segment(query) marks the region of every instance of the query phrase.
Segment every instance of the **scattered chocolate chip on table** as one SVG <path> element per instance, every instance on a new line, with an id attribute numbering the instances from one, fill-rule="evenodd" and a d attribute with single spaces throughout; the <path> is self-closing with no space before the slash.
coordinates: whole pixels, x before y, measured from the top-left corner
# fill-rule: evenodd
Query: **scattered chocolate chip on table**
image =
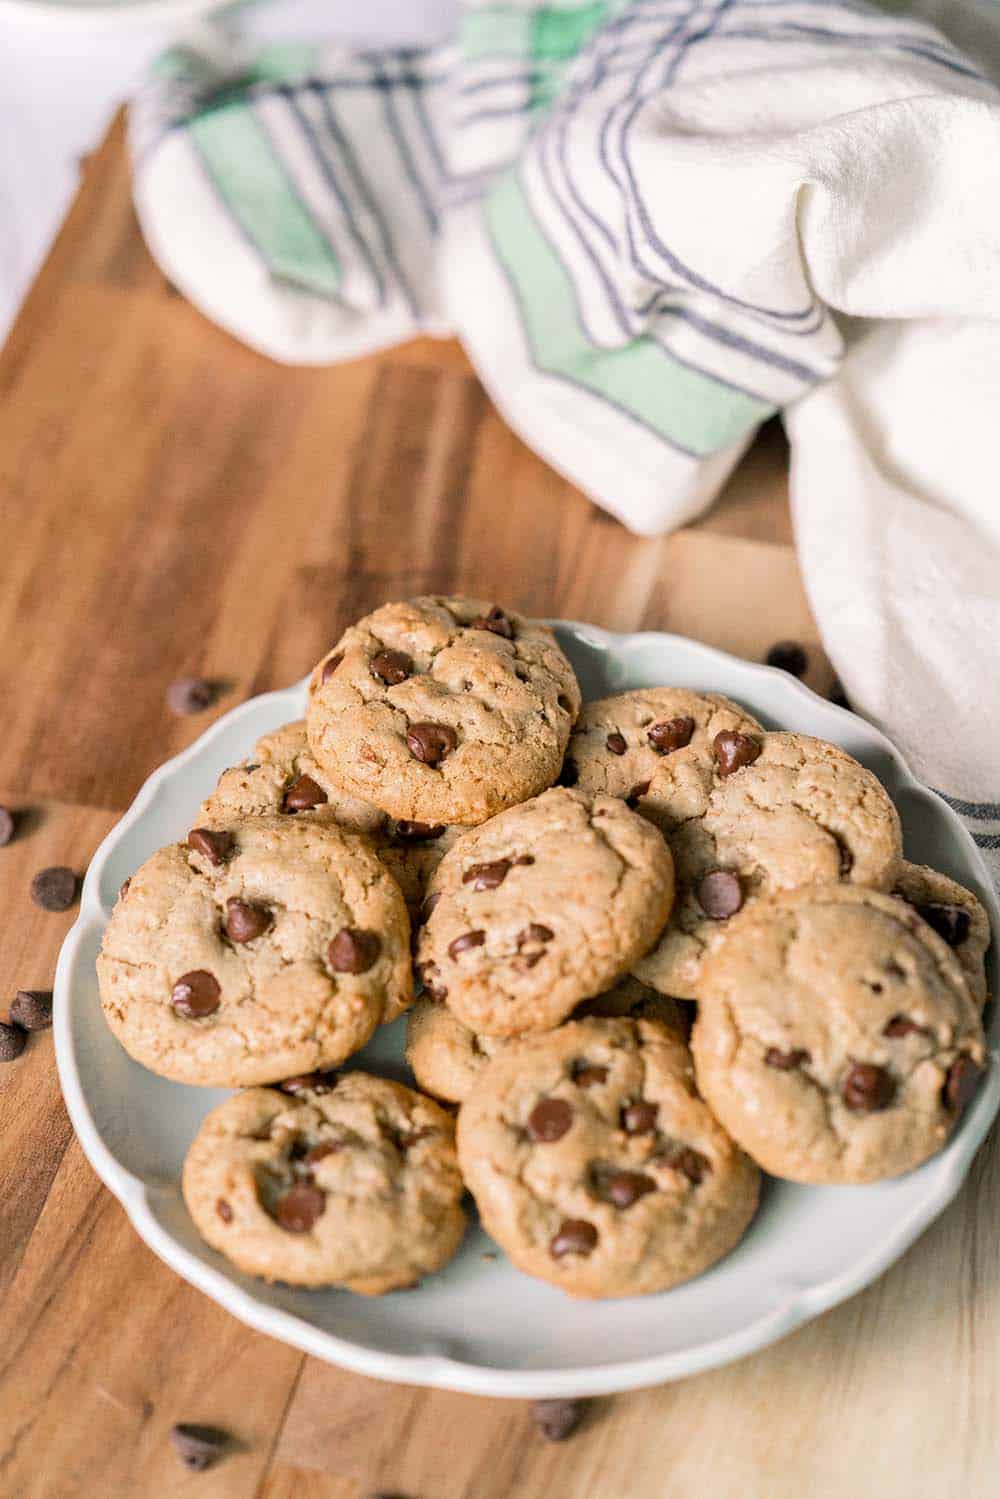
<path id="1" fill-rule="evenodd" d="M 0 1062 L 8 1062 L 16 1060 L 23 1053 L 27 1040 L 27 1033 L 19 1025 L 0 1022 Z"/>
<path id="2" fill-rule="evenodd" d="M 216 685 L 205 679 L 193 677 L 176 680 L 167 688 L 166 699 L 168 707 L 176 716 L 190 716 L 204 711 L 212 705 L 217 695 Z"/>
<path id="3" fill-rule="evenodd" d="M 31 884 L 31 896 L 35 903 L 45 910 L 52 912 L 62 912 L 68 910 L 74 903 L 77 897 L 78 879 L 74 871 L 64 866 L 52 866 L 39 871 L 33 878 Z"/>
<path id="4" fill-rule="evenodd" d="M 11 842 L 16 832 L 16 816 L 7 808 L 0 805 L 0 846 L 4 846 Z"/>
<path id="5" fill-rule="evenodd" d="M 232 1440 L 228 1433 L 210 1426 L 190 1423 L 180 1423 L 171 1427 L 170 1442 L 183 1465 L 192 1471 L 204 1471 L 225 1456 L 232 1446 Z"/>
<path id="6" fill-rule="evenodd" d="M 765 656 L 766 665 L 781 669 L 797 677 L 803 677 L 807 670 L 809 662 L 807 653 L 801 644 L 793 640 L 782 640 L 771 646 Z"/>
<path id="7" fill-rule="evenodd" d="M 557 1442 L 565 1440 L 578 1429 L 584 1414 L 585 1402 L 581 1400 L 552 1398 L 535 1400 L 531 1406 L 531 1417 L 540 1434 L 547 1440 Z"/>
<path id="8" fill-rule="evenodd" d="M 26 1031 L 37 1031 L 49 1028 L 52 1024 L 52 991 L 18 990 L 10 1007 L 10 1019 Z"/>

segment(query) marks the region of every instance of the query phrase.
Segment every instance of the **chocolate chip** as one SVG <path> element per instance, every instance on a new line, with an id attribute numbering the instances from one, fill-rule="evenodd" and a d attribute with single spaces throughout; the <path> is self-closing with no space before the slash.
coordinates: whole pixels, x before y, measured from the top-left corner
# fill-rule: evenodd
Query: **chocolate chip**
<path id="1" fill-rule="evenodd" d="M 184 1466 L 192 1471 L 204 1471 L 224 1456 L 231 1443 L 229 1435 L 219 1429 L 197 1424 L 182 1423 L 173 1426 L 169 1434 L 171 1444 Z"/>
<path id="2" fill-rule="evenodd" d="M 52 1026 L 52 1008 L 53 996 L 51 991 L 36 991 L 18 990 L 10 1007 L 10 1020 L 27 1031 L 38 1031 Z"/>
<path id="3" fill-rule="evenodd" d="M 275 1205 L 274 1216 L 279 1225 L 288 1232 L 303 1233 L 310 1231 L 324 1211 L 326 1204 L 326 1193 L 308 1182 L 300 1182 L 291 1187 L 279 1197 Z"/>
<path id="4" fill-rule="evenodd" d="M 39 871 L 32 880 L 30 888 L 31 897 L 37 905 L 50 912 L 63 912 L 72 906 L 76 898 L 78 881 L 75 873 L 69 868 L 62 866 L 55 866 Z"/>
<path id="5" fill-rule="evenodd" d="M 205 679 L 193 677 L 176 680 L 167 688 L 166 699 L 170 711 L 179 716 L 186 716 L 199 713 L 211 706 L 217 696 L 214 684 Z"/>
<path id="6" fill-rule="evenodd" d="M 725 778 L 757 760 L 762 751 L 762 744 L 752 736 L 734 731 L 721 731 L 714 737 L 713 748 L 720 777 Z"/>
<path id="7" fill-rule="evenodd" d="M 244 943 L 254 940 L 268 930 L 273 924 L 273 914 L 265 906 L 232 897 L 227 900 L 225 922 L 225 933 L 233 943 Z"/>
<path id="8" fill-rule="evenodd" d="M 189 832 L 187 840 L 189 848 L 207 858 L 212 865 L 219 866 L 232 855 L 235 845 L 234 835 L 226 831 L 219 831 L 202 828 L 194 828 Z"/>
<path id="9" fill-rule="evenodd" d="M 665 754 L 671 753 L 690 744 L 696 725 L 694 719 L 688 715 L 653 723 L 647 730 L 647 738 L 654 749 Z"/>
<path id="10" fill-rule="evenodd" d="M 557 1259 L 569 1254 L 589 1255 L 597 1245 L 598 1233 L 594 1225 L 585 1220 L 571 1219 L 564 1221 L 550 1243 L 550 1254 Z"/>
<path id="11" fill-rule="evenodd" d="M 325 684 L 336 671 L 343 660 L 343 653 L 338 652 L 332 655 L 324 662 L 321 673 L 321 683 Z"/>
<path id="12" fill-rule="evenodd" d="M 642 798 L 648 793 L 651 781 L 647 781 L 638 783 L 632 787 L 626 798 L 626 803 L 630 808 L 634 809 Z"/>
<path id="13" fill-rule="evenodd" d="M 624 1106 L 621 1112 L 621 1124 L 626 1133 L 633 1135 L 638 1135 L 653 1132 L 656 1126 L 658 1111 L 658 1106 L 643 1100 Z"/>
<path id="14" fill-rule="evenodd" d="M 557 783 L 564 788 L 570 788 L 576 785 L 579 779 L 579 769 L 575 761 L 570 758 L 565 758 Z"/>
<path id="15" fill-rule="evenodd" d="M 118 896 L 119 901 L 124 901 L 128 893 L 131 883 L 131 877 L 127 877 L 119 887 Z"/>
<path id="16" fill-rule="evenodd" d="M 514 858 L 512 862 L 514 866 L 530 866 L 534 864 L 535 860 L 534 856 L 526 854 L 522 854 Z"/>
<path id="17" fill-rule="evenodd" d="M 802 645 L 792 640 L 782 640 L 771 646 L 767 652 L 765 660 L 768 665 L 785 671 L 797 677 L 803 677 L 808 667 L 808 656 Z"/>
<path id="18" fill-rule="evenodd" d="M 448 949 L 449 956 L 454 960 L 464 951 L 481 946 L 485 943 L 486 935 L 484 930 L 479 929 L 466 932 L 457 937 L 449 944 Z"/>
<path id="19" fill-rule="evenodd" d="M 0 1022 L 0 1063 L 16 1060 L 23 1053 L 27 1039 L 27 1033 L 19 1025 Z"/>
<path id="20" fill-rule="evenodd" d="M 606 1082 L 608 1075 L 608 1068 L 601 1065 L 590 1064 L 579 1059 L 571 1065 L 571 1078 L 578 1087 L 586 1088 Z"/>
<path id="21" fill-rule="evenodd" d="M 280 1090 L 294 1096 L 309 1090 L 318 1095 L 323 1095 L 332 1092 L 337 1083 L 337 1074 L 333 1071 L 318 1071 L 307 1074 L 298 1075 L 285 1080 L 277 1084 Z"/>
<path id="22" fill-rule="evenodd" d="M 435 1001 L 443 1001 L 447 998 L 448 990 L 446 986 L 440 982 L 440 974 L 436 965 L 432 963 L 425 963 L 418 966 L 417 970 L 425 992 Z"/>
<path id="23" fill-rule="evenodd" d="M 969 934 L 971 923 L 969 910 L 955 904 L 934 902 L 916 906 L 918 913 L 922 918 L 950 947 L 955 948 L 965 942 Z"/>
<path id="24" fill-rule="evenodd" d="M 699 903 L 707 916 L 714 920 L 723 920 L 736 913 L 742 907 L 743 897 L 739 878 L 730 871 L 718 870 L 708 873 L 699 883 L 697 895 Z"/>
<path id="25" fill-rule="evenodd" d="M 883 1035 L 888 1038 L 899 1039 L 915 1033 L 929 1035 L 934 1033 L 918 1024 L 905 1014 L 897 1014 L 890 1019 L 883 1030 Z"/>
<path id="26" fill-rule="evenodd" d="M 395 836 L 404 841 L 428 841 L 438 838 L 445 830 L 445 826 L 441 824 L 431 824 L 423 822 L 410 820 L 399 820 L 395 826 Z"/>
<path id="27" fill-rule="evenodd" d="M 857 1112 L 876 1112 L 884 1110 L 892 1104 L 895 1094 L 895 1083 L 886 1069 L 872 1064 L 854 1063 L 844 1079 L 842 1087 L 842 1098 L 847 1108 Z"/>
<path id="28" fill-rule="evenodd" d="M 330 1155 L 338 1153 L 343 1150 L 343 1143 L 339 1141 L 325 1141 L 316 1145 L 309 1150 L 304 1157 L 305 1163 L 311 1168 Z"/>
<path id="29" fill-rule="evenodd" d="M 576 1431 L 582 1419 L 584 1411 L 584 1404 L 581 1400 L 563 1399 L 541 1399 L 533 1402 L 531 1406 L 531 1417 L 540 1434 L 548 1441 L 558 1442 L 566 1439 Z"/>
<path id="30" fill-rule="evenodd" d="M 650 1177 L 642 1173 L 624 1170 L 605 1169 L 593 1172 L 593 1184 L 596 1195 L 621 1209 L 625 1209 L 631 1206 L 643 1196 L 656 1189 L 656 1182 Z"/>
<path id="31" fill-rule="evenodd" d="M 948 1070 L 943 1090 L 943 1101 L 946 1108 L 955 1113 L 961 1112 L 970 1101 L 976 1090 L 983 1071 L 971 1058 L 961 1054 L 951 1065 Z"/>
<path id="32" fill-rule="evenodd" d="M 282 811 L 292 814 L 313 809 L 328 802 L 327 794 L 312 777 L 302 774 L 285 792 L 282 804 Z"/>
<path id="33" fill-rule="evenodd" d="M 371 672 L 387 686 L 398 685 L 412 675 L 414 666 L 412 658 L 407 653 L 391 649 L 385 649 L 374 656 L 370 664 Z"/>
<path id="34" fill-rule="evenodd" d="M 536 1143 L 553 1143 L 563 1137 L 571 1127 L 574 1112 L 566 1101 L 556 1098 L 544 1098 L 537 1103 L 529 1116 L 527 1124 L 527 1132 L 531 1140 Z"/>
<path id="35" fill-rule="evenodd" d="M 532 922 L 518 933 L 516 938 L 517 956 L 513 961 L 514 967 L 520 971 L 530 970 L 543 958 L 545 945 L 553 939 L 554 931 L 543 924 Z"/>
<path id="36" fill-rule="evenodd" d="M 231 1222 L 233 1218 L 233 1212 L 230 1203 L 222 1198 L 218 1198 L 215 1206 L 217 1215 L 223 1222 L 227 1224 Z"/>
<path id="37" fill-rule="evenodd" d="M 765 1053 L 764 1059 L 766 1064 L 774 1068 L 785 1071 L 795 1070 L 812 1059 L 808 1050 L 796 1048 L 786 1052 L 774 1047 L 769 1047 Z"/>
<path id="38" fill-rule="evenodd" d="M 655 1159 L 663 1163 L 669 1168 L 681 1172 L 691 1184 L 697 1186 L 711 1170 L 711 1164 L 707 1157 L 693 1148 L 673 1143 L 657 1153 Z"/>
<path id="39" fill-rule="evenodd" d="M 488 631 L 509 640 L 513 639 L 514 633 L 511 621 L 499 606 L 493 606 L 485 616 L 478 617 L 470 622 L 468 628 Z"/>
<path id="40" fill-rule="evenodd" d="M 623 756 L 627 750 L 627 743 L 623 735 L 618 732 L 612 732 L 607 735 L 606 742 L 606 746 L 609 751 L 617 756 Z"/>
<path id="41" fill-rule="evenodd" d="M 182 975 L 174 985 L 171 995 L 171 1005 L 179 1016 L 186 1019 L 200 1019 L 212 1014 L 219 1008 L 221 993 L 220 985 L 212 974 L 204 970 L 195 970 Z"/>
<path id="42" fill-rule="evenodd" d="M 457 733 L 449 726 L 426 722 L 419 722 L 410 725 L 406 735 L 407 744 L 412 755 L 419 761 L 431 767 L 439 765 L 457 746 Z"/>
<path id="43" fill-rule="evenodd" d="M 382 943 L 378 935 L 371 930 L 344 927 L 329 944 L 327 955 L 330 968 L 338 973 L 360 974 L 368 971 L 374 964 L 381 953 Z"/>
<path id="44" fill-rule="evenodd" d="M 471 866 L 463 875 L 463 884 L 472 884 L 474 891 L 490 890 L 497 888 L 505 879 L 511 867 L 510 861 L 506 859 L 500 859 L 489 863 L 482 863 Z"/>
<path id="45" fill-rule="evenodd" d="M 0 806 L 0 846 L 6 846 L 13 839 L 16 829 L 16 821 L 15 816 L 7 807 Z"/>

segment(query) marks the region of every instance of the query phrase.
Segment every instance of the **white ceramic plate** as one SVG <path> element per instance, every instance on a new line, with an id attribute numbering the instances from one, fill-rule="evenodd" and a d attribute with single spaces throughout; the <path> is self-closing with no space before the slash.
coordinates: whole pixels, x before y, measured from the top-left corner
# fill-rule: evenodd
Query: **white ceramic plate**
<path id="1" fill-rule="evenodd" d="M 903 1179 L 857 1188 L 809 1188 L 769 1180 L 753 1228 L 733 1253 L 703 1277 L 658 1296 L 603 1303 L 576 1302 L 511 1268 L 476 1227 L 451 1265 L 410 1294 L 367 1299 L 340 1292 L 273 1287 L 239 1274 L 196 1236 L 178 1185 L 184 1154 L 202 1118 L 225 1093 L 165 1082 L 131 1060 L 112 1037 L 100 1012 L 94 960 L 119 884 L 157 847 L 185 835 L 197 806 L 223 768 L 245 756 L 259 735 L 304 713 L 305 682 L 252 700 L 220 719 L 189 749 L 156 772 L 95 855 L 83 886 L 80 915 L 59 956 L 55 992 L 55 1042 L 61 1082 L 74 1127 L 93 1167 L 123 1205 L 139 1235 L 167 1264 L 248 1325 L 331 1362 L 384 1379 L 508 1397 L 591 1395 L 662 1382 L 724 1363 L 765 1346 L 873 1281 L 909 1246 L 955 1195 L 1000 1104 L 997 1019 L 990 1035 L 994 1064 L 946 1151 Z M 556 626 L 588 698 L 638 686 L 666 683 L 721 691 L 743 704 L 767 725 L 822 736 L 843 746 L 877 773 L 899 806 L 909 858 L 939 867 L 979 893 L 1000 932 L 1000 910 L 970 834 L 942 800 L 916 782 L 886 738 L 858 718 L 820 699 L 781 671 L 746 663 L 685 639 L 663 634 L 614 635 L 587 625 Z M 358 1060 L 402 1077 L 403 1021 L 385 1030 Z M 998 992 L 994 954 L 990 988 Z"/>

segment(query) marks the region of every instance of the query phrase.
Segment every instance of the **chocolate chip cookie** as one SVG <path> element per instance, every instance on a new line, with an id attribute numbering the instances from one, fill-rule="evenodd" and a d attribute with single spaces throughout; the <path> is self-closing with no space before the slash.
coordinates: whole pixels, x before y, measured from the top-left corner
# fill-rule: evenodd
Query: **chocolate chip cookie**
<path id="1" fill-rule="evenodd" d="M 671 854 L 658 831 L 616 799 L 555 787 L 464 835 L 443 859 L 432 882 L 426 905 L 429 916 L 417 942 L 421 978 L 432 998 L 445 999 L 458 1020 L 483 1035 L 510 1036 L 557 1026 L 580 1001 L 610 988 L 656 942 L 674 898 Z"/>
<path id="2" fill-rule="evenodd" d="M 519 1268 L 580 1297 L 616 1297 L 656 1292 L 698 1275 L 734 1247 L 755 1214 L 760 1172 L 723 1131 L 696 1092 L 690 1054 L 675 1034 L 651 1020 L 576 1020 L 548 1034 L 529 1037 L 491 1062 L 458 1115 L 459 1162 L 486 1228 Z"/>
<path id="3" fill-rule="evenodd" d="M 233 1095 L 206 1117 L 187 1155 L 182 1182 L 185 1201 L 201 1237 L 246 1273 L 301 1286 L 337 1285 L 368 1296 L 411 1285 L 449 1261 L 462 1239 L 465 1224 L 451 1118 L 432 1101 L 399 1084 L 355 1071 L 293 1093 L 259 1087 Z"/>
<path id="4" fill-rule="evenodd" d="M 732 915 L 773 891 L 839 880 L 880 889 L 890 889 L 898 872 L 902 850 L 899 819 L 893 803 L 875 776 L 837 746 L 801 734 L 741 732 L 717 734 L 710 755 L 668 756 L 659 774 L 655 804 L 644 802 L 641 809 L 663 829 L 675 861 L 678 891 L 674 915 L 658 946 L 635 968 L 639 978 L 664 992 L 686 998 L 699 998 L 701 961 L 719 939 Z"/>
<path id="5" fill-rule="evenodd" d="M 102 1005 L 109 1025 L 130 1054 L 152 1070 L 177 1081 L 214 1086 L 246 1086 L 336 1064 L 364 1045 L 378 1023 L 406 1009 L 412 998 L 408 916 L 399 888 L 365 840 L 332 824 L 279 816 L 236 819 L 228 828 L 193 828 L 186 841 L 159 850 L 128 880 L 105 931 L 98 967 Z"/>
<path id="6" fill-rule="evenodd" d="M 309 742 L 318 761 L 343 793 L 370 801 L 394 817 L 426 823 L 474 825 L 546 788 L 556 779 L 581 697 L 573 670 L 548 627 L 491 603 L 460 598 L 425 597 L 384 606 L 349 628 L 312 674 L 307 722 Z"/>
<path id="7" fill-rule="evenodd" d="M 763 727 L 745 710 L 720 694 L 698 692 L 687 688 L 657 687 L 633 690 L 585 704 L 570 739 L 561 781 L 585 791 L 621 797 L 656 822 L 661 774 L 668 765 L 672 773 L 667 786 L 668 804 L 679 766 L 689 762 L 712 763 L 715 737 L 720 734 L 760 735 Z"/>
<path id="8" fill-rule="evenodd" d="M 979 1015 L 954 952 L 907 904 L 881 892 L 840 884 L 787 892 L 742 915 L 703 966 L 701 1000 L 692 1038 L 699 1088 L 725 1129 L 767 1172 L 803 1183 L 862 1183 L 907 1172 L 943 1147 L 975 1090 L 987 1057 Z"/>
<path id="9" fill-rule="evenodd" d="M 992 938 L 986 910 L 973 893 L 947 876 L 928 867 L 902 861 L 892 892 L 913 906 L 921 916 L 953 950 L 962 968 L 973 997 L 981 1010 L 989 998 L 984 959 Z"/>
<path id="10" fill-rule="evenodd" d="M 419 1086 L 434 1096 L 449 1102 L 461 1102 L 470 1095 L 491 1059 L 518 1043 L 516 1037 L 507 1039 L 477 1034 L 461 1023 L 444 1004 L 424 996 L 417 1000 L 408 1015 L 406 1057 Z M 686 1034 L 686 1021 L 677 1002 L 627 977 L 612 990 L 580 1005 L 574 1013 L 578 1018 L 583 1015 L 614 1017 L 635 1015 L 658 1020 L 683 1038 Z"/>
<path id="11" fill-rule="evenodd" d="M 248 759 L 222 772 L 215 791 L 203 802 L 196 820 L 199 826 L 230 826 L 235 819 L 267 815 L 290 815 L 312 820 L 332 821 L 354 832 L 372 835 L 383 831 L 387 822 L 385 814 L 368 802 L 340 793 L 309 750 L 304 719 L 286 725 L 260 738 Z"/>

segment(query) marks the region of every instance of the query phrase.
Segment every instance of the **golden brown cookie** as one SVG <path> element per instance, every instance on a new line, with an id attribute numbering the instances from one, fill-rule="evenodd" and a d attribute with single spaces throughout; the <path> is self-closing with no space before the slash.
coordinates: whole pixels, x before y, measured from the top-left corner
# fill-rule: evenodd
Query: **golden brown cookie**
<path id="1" fill-rule="evenodd" d="M 184 1199 L 201 1237 L 246 1273 L 301 1286 L 337 1285 L 370 1296 L 411 1285 L 448 1262 L 460 1244 L 465 1224 L 451 1118 L 432 1101 L 396 1083 L 354 1071 L 294 1094 L 258 1087 L 233 1095 L 206 1117 L 188 1153 L 183 1174 Z"/>
<path id="2" fill-rule="evenodd" d="M 759 1164 L 774 1175 L 805 1183 L 862 1183 L 906 1173 L 945 1145 L 975 1088 L 987 1058 L 980 1018 L 954 953 L 905 903 L 877 891 L 840 884 L 796 890 L 773 898 L 738 919 L 704 965 L 702 992 L 692 1043 L 700 1089 L 722 1124 Z"/>
<path id="3" fill-rule="evenodd" d="M 931 868 L 903 861 L 898 872 L 893 893 L 913 906 L 921 916 L 953 950 L 964 972 L 974 999 L 982 1010 L 989 998 L 984 956 L 990 947 L 991 935 L 987 913 L 975 895 L 957 882 Z"/>

